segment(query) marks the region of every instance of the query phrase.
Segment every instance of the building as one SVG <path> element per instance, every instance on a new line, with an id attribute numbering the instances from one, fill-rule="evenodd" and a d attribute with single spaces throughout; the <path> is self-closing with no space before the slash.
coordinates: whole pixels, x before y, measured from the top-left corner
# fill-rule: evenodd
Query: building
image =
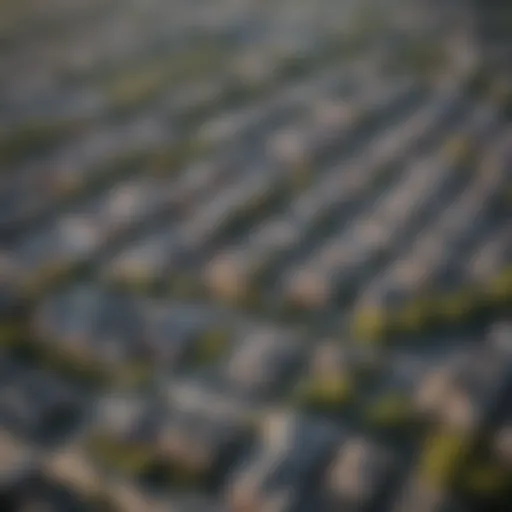
<path id="1" fill-rule="evenodd" d="M 393 460 L 390 453 L 382 447 L 361 437 L 355 437 L 344 440 L 340 446 L 330 467 L 327 477 L 327 490 L 338 504 L 358 505 L 363 508 L 373 502 L 391 481 L 393 476 Z"/>
<path id="2" fill-rule="evenodd" d="M 301 344 L 291 336 L 276 329 L 262 329 L 246 335 L 239 344 L 235 346 L 226 366 L 226 374 L 231 386 L 238 391 L 258 398 L 269 396 L 274 396 L 298 369 L 302 354 Z"/>
<path id="3" fill-rule="evenodd" d="M 29 448 L 21 443 L 7 431 L 3 429 L 0 432 L 0 505 L 3 510 L 16 510 L 26 488 L 25 484 L 29 481 L 31 477 L 37 475 L 37 467 L 34 455 Z"/>
<path id="4" fill-rule="evenodd" d="M 257 451 L 233 476 L 226 489 L 226 500 L 230 509 L 235 512 L 258 511 L 291 511 L 308 492 L 310 483 L 324 470 L 331 452 L 338 438 L 338 434 L 331 426 L 310 419 L 279 411 L 266 417 L 263 426 L 263 431 Z"/>

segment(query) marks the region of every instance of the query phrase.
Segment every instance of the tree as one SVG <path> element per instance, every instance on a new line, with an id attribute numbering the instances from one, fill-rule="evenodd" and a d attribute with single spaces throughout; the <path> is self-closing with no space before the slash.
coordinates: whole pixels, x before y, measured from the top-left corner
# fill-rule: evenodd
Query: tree
<path id="1" fill-rule="evenodd" d="M 493 279 L 491 281 L 487 287 L 488 293 L 493 302 L 504 303 L 512 298 L 512 268 L 505 268 L 499 275 Z"/>
<path id="2" fill-rule="evenodd" d="M 464 480 L 464 486 L 469 493 L 490 498 L 500 495 L 507 491 L 512 483 L 509 472 L 504 468 L 490 462 L 486 462 L 470 469 L 465 471 Z"/>
<path id="3" fill-rule="evenodd" d="M 381 427 L 390 428 L 406 426 L 410 424 L 414 418 L 413 409 L 407 397 L 397 393 L 389 393 L 378 399 L 371 407 L 368 411 L 367 417 L 372 424 Z"/>
<path id="4" fill-rule="evenodd" d="M 388 322 L 387 314 L 382 310 L 363 310 L 355 312 L 352 323 L 352 331 L 355 338 L 363 342 L 375 342 L 382 338 L 385 335 Z"/>
<path id="5" fill-rule="evenodd" d="M 132 475 L 137 475 L 142 473 L 151 463 L 154 458 L 152 451 L 148 446 L 137 445 L 119 441 L 106 434 L 98 434 L 91 437 L 87 443 L 93 455 L 100 461 L 107 466 Z"/>
<path id="6" fill-rule="evenodd" d="M 295 398 L 299 403 L 316 408 L 327 409 L 334 409 L 347 403 L 352 398 L 354 390 L 352 381 L 349 376 L 340 374 L 328 375 L 311 377 L 299 384 L 295 391 Z"/>
<path id="7" fill-rule="evenodd" d="M 202 364 L 208 364 L 217 360 L 227 349 L 229 344 L 230 338 L 229 332 L 224 329 L 218 328 L 213 328 L 213 329 L 206 331 L 203 335 L 199 337 L 195 350 L 195 362 Z"/>
<path id="8" fill-rule="evenodd" d="M 472 447 L 470 440 L 459 432 L 451 431 L 440 431 L 429 436 L 420 460 L 420 469 L 426 480 L 432 485 L 443 488 L 450 486 L 458 475 L 461 468 Z"/>

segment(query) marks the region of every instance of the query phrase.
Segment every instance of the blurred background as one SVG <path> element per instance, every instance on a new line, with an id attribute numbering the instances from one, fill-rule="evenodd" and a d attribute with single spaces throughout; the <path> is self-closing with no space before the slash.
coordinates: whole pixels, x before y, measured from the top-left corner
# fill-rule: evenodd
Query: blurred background
<path id="1" fill-rule="evenodd" d="M 122 0 L 3 0 L 0 4 L 0 507 L 1 511 L 234 512 L 509 512 L 512 508 L 512 6 L 507 0 Z"/>

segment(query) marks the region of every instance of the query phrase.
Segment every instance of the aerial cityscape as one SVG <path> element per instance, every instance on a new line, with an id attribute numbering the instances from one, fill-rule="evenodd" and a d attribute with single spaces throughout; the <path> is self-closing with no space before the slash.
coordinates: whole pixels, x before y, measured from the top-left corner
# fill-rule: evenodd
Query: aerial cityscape
<path id="1" fill-rule="evenodd" d="M 6 0 L 0 3 L 0 512 L 512 512 L 512 4 L 506 1 L 422 0 L 45 0 Z"/>

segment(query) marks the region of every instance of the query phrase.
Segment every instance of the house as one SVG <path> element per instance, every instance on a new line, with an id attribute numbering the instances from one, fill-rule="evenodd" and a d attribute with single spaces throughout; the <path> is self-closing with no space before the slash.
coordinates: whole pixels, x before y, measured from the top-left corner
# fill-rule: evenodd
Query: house
<path id="1" fill-rule="evenodd" d="M 330 301 L 332 294 L 332 285 L 326 275 L 318 270 L 304 266 L 301 268 L 296 268 L 286 273 L 284 277 L 283 288 L 283 293 L 286 300 L 294 304 L 314 309 L 323 307 Z"/>
<path id="2" fill-rule="evenodd" d="M 108 233 L 114 235 L 139 223 L 151 215 L 163 210 L 165 203 L 165 199 L 164 192 L 165 188 L 164 184 L 150 177 L 137 178 L 117 184 L 111 189 L 103 195 L 97 212 L 98 222 L 106 229 Z"/>
<path id="3" fill-rule="evenodd" d="M 457 372 L 456 367 L 452 364 L 446 364 L 435 368 L 430 372 L 426 376 L 418 385 L 415 395 L 415 403 L 420 412 L 428 414 L 433 414 L 438 411 L 445 398 L 453 387 Z"/>
<path id="4" fill-rule="evenodd" d="M 507 467 L 512 468 L 512 422 L 510 420 L 500 427 L 498 429 L 495 435 L 492 443 L 493 451 L 497 458 L 503 462 Z"/>
<path id="5" fill-rule="evenodd" d="M 189 471 L 199 478 L 210 478 L 216 480 L 221 480 L 237 455 L 239 449 L 243 447 L 246 439 L 246 434 L 243 428 L 227 418 L 223 419 L 210 418 L 199 412 L 185 412 L 175 411 L 162 426 L 155 439 L 158 449 L 158 453 L 175 468 Z"/>
<path id="6" fill-rule="evenodd" d="M 264 223 L 249 235 L 247 254 L 245 258 L 249 264 L 250 274 L 255 275 L 262 271 L 270 265 L 282 254 L 286 253 L 295 247 L 301 235 L 299 228 L 293 221 L 293 218 L 286 217 L 272 218 L 268 221 Z"/>
<path id="7" fill-rule="evenodd" d="M 250 425 L 259 412 L 259 407 L 253 402 L 236 397 L 231 387 L 217 374 L 212 375 L 207 373 L 204 375 L 191 375 L 187 377 L 169 379 L 162 382 L 166 402 L 176 413 L 199 415 L 206 420 L 228 422 L 238 425 Z"/>
<path id="8" fill-rule="evenodd" d="M 486 342 L 491 348 L 499 353 L 503 354 L 504 357 L 508 358 L 512 356 L 512 322 L 508 321 L 499 321 L 492 324 L 486 338 Z"/>
<path id="9" fill-rule="evenodd" d="M 90 498 L 100 494 L 106 484 L 103 476 L 92 463 L 87 455 L 81 447 L 76 444 L 57 450 L 52 456 L 46 459 L 43 466 L 45 473 L 50 480 L 62 485 L 72 490 L 77 494 L 86 498 Z"/>
<path id="10" fill-rule="evenodd" d="M 489 224 L 486 220 L 486 212 L 488 212 L 493 200 L 496 195 L 496 185 L 487 183 L 485 178 L 479 176 L 469 182 L 469 183 L 443 213 L 437 224 L 440 233 L 450 241 L 450 245 L 456 249 L 464 251 L 470 241 L 481 237 L 489 228 Z"/>
<path id="11" fill-rule="evenodd" d="M 276 175 L 256 168 L 253 173 L 249 173 L 248 178 L 224 188 L 221 194 L 208 203 L 183 226 L 183 234 L 187 246 L 196 251 L 200 247 L 204 248 L 229 236 L 231 230 L 236 224 L 238 220 L 250 220 L 253 215 L 257 214 L 262 206 L 267 204 L 270 199 L 276 195 L 278 188 Z"/>
<path id="12" fill-rule="evenodd" d="M 412 254 L 407 254 L 405 257 L 394 262 L 389 270 L 388 279 L 388 293 L 395 294 L 395 297 L 399 296 L 402 301 L 402 306 L 413 297 L 421 295 L 421 290 L 428 290 L 433 280 L 435 268 L 432 262 L 420 255 Z"/>
<path id="13" fill-rule="evenodd" d="M 143 343 L 150 359 L 155 366 L 168 369 L 177 368 L 193 354 L 201 337 L 211 326 L 212 320 L 208 314 L 204 315 L 201 311 L 175 305 L 156 303 L 147 303 L 147 311 L 144 315 L 145 323 L 143 338 Z"/>
<path id="14" fill-rule="evenodd" d="M 344 503 L 366 507 L 373 502 L 392 480 L 393 474 L 393 460 L 390 453 L 384 448 L 362 437 L 350 437 L 342 442 L 328 471 L 327 480 L 328 491 L 340 505 Z"/>
<path id="15" fill-rule="evenodd" d="M 475 284 L 486 285 L 504 269 L 505 269 L 512 259 L 512 226 L 505 222 L 505 226 L 497 229 L 481 244 L 469 263 L 469 271 L 470 277 Z"/>
<path id="16" fill-rule="evenodd" d="M 397 239 L 413 229 L 431 207 L 429 198 L 436 197 L 436 192 L 446 175 L 442 166 L 437 163 L 434 158 L 430 160 L 422 161 L 416 161 L 412 167 L 406 167 L 405 174 L 400 181 L 385 194 L 374 211 L 375 216 L 382 219 L 382 222 L 392 227 L 396 234 Z M 439 181 L 437 188 L 436 181 Z"/>
<path id="17" fill-rule="evenodd" d="M 356 113 L 352 105 L 348 102 L 333 98 L 323 98 L 315 103 L 313 115 L 314 124 L 322 129 L 327 129 L 342 133 L 340 131 L 352 126 L 356 118 Z"/>
<path id="18" fill-rule="evenodd" d="M 165 279 L 167 272 L 173 269 L 179 260 L 180 252 L 180 245 L 173 229 L 151 235 L 137 241 L 129 247 L 109 260 L 105 265 L 103 271 L 104 278 L 131 284 L 149 284 Z"/>
<path id="19" fill-rule="evenodd" d="M 33 476 L 37 474 L 37 460 L 34 453 L 25 445 L 8 431 L 3 428 L 0 431 L 0 505 L 4 506 L 17 501 L 24 489 L 24 484 Z"/>
<path id="20" fill-rule="evenodd" d="M 309 370 L 313 377 L 317 376 L 319 377 L 344 374 L 354 362 L 354 358 L 344 349 L 339 342 L 330 339 L 322 342 L 314 349 L 310 359 Z"/>
<path id="21" fill-rule="evenodd" d="M 399 233 L 397 233 L 396 222 L 391 221 L 386 217 L 386 213 L 377 211 L 374 215 L 363 216 L 357 219 L 354 229 L 358 243 L 363 247 L 367 248 L 369 257 L 372 255 L 386 254 L 393 245 L 395 241 L 399 240 Z"/>
<path id="22" fill-rule="evenodd" d="M 193 163 L 181 174 L 175 179 L 171 192 L 173 201 L 185 211 L 192 211 L 201 206 L 201 202 L 208 199 L 212 194 L 220 190 L 220 186 L 228 184 L 233 175 L 236 170 L 231 162 L 232 158 L 222 157 L 223 158 L 213 156 L 211 160 L 203 160 Z"/>
<path id="23" fill-rule="evenodd" d="M 204 271 L 204 279 L 209 289 L 217 296 L 223 299 L 233 300 L 246 296 L 250 286 L 248 273 L 245 269 L 245 259 L 241 251 L 235 249 L 232 251 L 225 251 L 213 258 L 207 265 Z"/>
<path id="24" fill-rule="evenodd" d="M 308 495 L 308 484 L 314 480 L 324 468 L 330 453 L 337 439 L 338 433 L 327 425 L 304 417 L 299 417 L 280 411 L 266 417 L 264 421 L 260 447 L 233 475 L 226 487 L 226 500 L 230 509 L 236 511 L 257 510 L 288 511 L 300 501 L 302 495 Z"/>
<path id="25" fill-rule="evenodd" d="M 61 250 L 59 257 L 71 262 L 81 261 L 93 255 L 100 247 L 104 240 L 101 229 L 103 227 L 94 222 L 94 220 L 87 215 L 76 215 L 63 218 L 56 227 L 57 233 L 58 246 Z"/>
<path id="26" fill-rule="evenodd" d="M 169 503 L 165 503 L 140 489 L 136 484 L 121 478 L 110 478 L 108 484 L 108 494 L 113 504 L 121 510 L 129 512 L 143 512 L 147 510 L 153 510 L 156 512 L 162 512 L 168 509 Z M 174 510 L 171 506 L 170 510 Z"/>
<path id="27" fill-rule="evenodd" d="M 229 142 L 236 141 L 241 142 L 245 140 L 252 129 L 254 122 L 254 107 L 236 108 L 231 111 L 222 112 L 216 117 L 204 124 L 199 131 L 199 140 L 211 147 L 222 146 Z"/>
<path id="28" fill-rule="evenodd" d="M 37 317 L 36 328 L 42 327 L 45 338 L 50 338 L 55 348 L 59 346 L 60 356 L 78 358 L 84 361 L 99 361 L 116 365 L 121 364 L 140 352 L 141 347 L 140 342 L 142 323 L 140 313 L 135 305 L 128 298 L 106 294 L 91 287 L 79 287 L 50 298 L 42 307 Z"/>
<path id="29" fill-rule="evenodd" d="M 306 133 L 304 129 L 296 127 L 291 127 L 281 130 L 276 134 L 270 135 L 267 141 L 267 154 L 273 161 L 279 164 L 292 165 L 292 166 L 305 164 L 311 156 L 308 152 L 304 144 Z"/>
<path id="30" fill-rule="evenodd" d="M 233 351 L 226 364 L 225 371 L 226 378 L 237 392 L 246 393 L 250 396 L 260 397 L 269 395 L 273 396 L 280 391 L 282 387 L 296 371 L 302 358 L 303 352 L 300 342 L 292 337 L 288 333 L 268 328 L 262 328 L 248 334 L 234 347 Z"/>
<path id="31" fill-rule="evenodd" d="M 93 431 L 114 441 L 127 442 L 152 442 L 151 434 L 155 434 L 158 428 L 158 423 L 152 414 L 152 404 L 148 403 L 143 396 L 131 394 L 112 393 L 101 398 L 95 406 Z"/>
<path id="32" fill-rule="evenodd" d="M 357 231 L 343 231 L 330 238 L 308 258 L 305 269 L 295 269 L 287 274 L 288 278 L 288 291 L 290 298 L 300 304 L 306 305 L 313 308 L 326 306 L 330 300 L 336 300 L 340 297 L 345 297 L 364 275 L 371 256 L 371 246 L 367 243 L 357 239 Z"/>
<path id="33" fill-rule="evenodd" d="M 229 226 L 241 213 L 249 197 L 255 190 L 250 191 L 248 187 L 249 183 L 244 182 L 225 187 L 220 194 L 209 200 L 206 204 L 202 205 L 195 215 L 186 221 L 182 228 L 182 234 L 186 247 L 193 251 L 204 249 L 226 234 Z"/>
<path id="34" fill-rule="evenodd" d="M 453 359 L 441 368 L 437 368 L 430 373 L 419 387 L 416 397 L 417 406 L 424 411 L 431 414 L 444 424 L 464 432 L 473 432 L 485 424 L 499 402 L 504 384 L 508 378 L 506 362 L 486 351 L 478 350 L 471 350 L 466 356 Z"/>
<path id="35" fill-rule="evenodd" d="M 351 165 L 348 169 L 337 165 L 318 178 L 312 185 L 295 199 L 290 206 L 288 222 L 293 225 L 295 230 L 300 230 L 297 236 L 299 242 L 304 242 L 311 234 L 315 235 L 315 230 L 321 230 L 332 222 L 342 221 L 344 217 L 350 215 L 350 208 L 355 202 L 362 189 L 361 184 L 361 170 L 355 165 Z"/>
<path id="36" fill-rule="evenodd" d="M 386 312 L 400 309 L 406 301 L 407 295 L 406 291 L 401 289 L 392 282 L 391 273 L 388 271 L 383 274 L 377 275 L 374 279 L 370 281 L 366 288 L 363 289 L 356 301 L 356 309 L 361 312 L 370 311 Z"/>

